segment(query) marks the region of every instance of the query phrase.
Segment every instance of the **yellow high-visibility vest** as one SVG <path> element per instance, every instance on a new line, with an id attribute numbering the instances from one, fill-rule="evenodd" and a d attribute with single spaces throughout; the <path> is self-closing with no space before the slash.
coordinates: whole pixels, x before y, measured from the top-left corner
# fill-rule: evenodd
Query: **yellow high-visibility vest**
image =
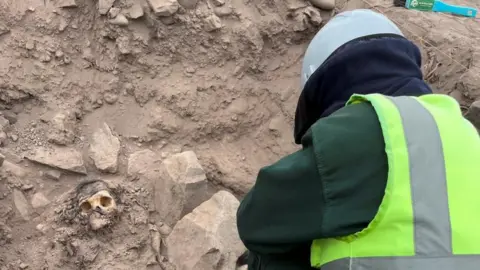
<path id="1" fill-rule="evenodd" d="M 311 266 L 326 270 L 480 270 L 480 139 L 477 131 L 473 125 L 463 117 L 458 103 L 447 95 L 431 94 L 418 97 L 391 97 L 378 94 L 353 95 L 346 105 L 368 101 L 376 111 L 383 133 L 389 169 L 385 194 L 376 216 L 366 229 L 352 235 L 336 238 L 314 240 L 311 249 Z"/>

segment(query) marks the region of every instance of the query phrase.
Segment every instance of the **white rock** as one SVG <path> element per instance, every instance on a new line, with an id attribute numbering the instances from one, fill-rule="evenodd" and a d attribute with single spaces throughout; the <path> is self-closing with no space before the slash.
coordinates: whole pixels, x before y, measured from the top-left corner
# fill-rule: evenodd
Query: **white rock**
<path id="1" fill-rule="evenodd" d="M 50 205 L 50 200 L 49 200 L 45 197 L 43 193 L 39 192 L 37 192 L 32 196 L 31 203 L 32 207 L 35 209 L 47 206 L 49 203 Z"/>
<path id="2" fill-rule="evenodd" d="M 42 164 L 61 169 L 82 174 L 86 174 L 86 170 L 83 159 L 82 154 L 76 150 L 71 148 L 61 147 L 56 147 L 51 149 L 43 148 L 39 148 L 35 150 L 33 154 L 26 155 L 26 158 L 32 161 Z"/>
<path id="3" fill-rule="evenodd" d="M 127 26 L 129 22 L 127 18 L 122 14 L 118 14 L 114 19 L 109 20 L 110 23 L 116 25 L 123 26 Z"/>
<path id="4" fill-rule="evenodd" d="M 128 18 L 132 19 L 136 19 L 141 17 L 144 15 L 144 11 L 141 5 L 137 3 L 135 3 L 128 9 L 126 14 Z"/>
<path id="5" fill-rule="evenodd" d="M 149 5 L 157 16 L 171 16 L 177 12 L 179 8 L 179 4 L 177 0 L 148 0 Z"/>
<path id="6" fill-rule="evenodd" d="M 225 191 L 219 191 L 209 200 L 205 202 L 198 207 L 191 213 L 187 215 L 178 222 L 173 229 L 172 233 L 166 239 L 168 258 L 176 265 L 177 269 L 188 270 L 235 269 L 236 259 L 243 253 L 245 249 L 238 235 L 236 220 L 236 212 L 240 202 L 231 194 Z"/>
<path id="7" fill-rule="evenodd" d="M 18 190 L 19 189 L 14 189 L 13 192 L 13 198 L 14 204 L 17 210 L 20 214 L 23 219 L 27 221 L 30 220 L 30 206 L 22 191 Z"/>
<path id="8" fill-rule="evenodd" d="M 196 6 L 198 2 L 198 0 L 178 0 L 178 3 L 183 7 L 186 9 L 195 9 Z"/>
<path id="9" fill-rule="evenodd" d="M 112 7 L 115 0 L 98 0 L 98 9 L 99 13 L 103 15 L 107 14 L 110 8 Z"/>
<path id="10" fill-rule="evenodd" d="M 323 10 L 333 10 L 335 7 L 335 0 L 309 0 L 312 5 Z"/>
<path id="11" fill-rule="evenodd" d="M 164 160 L 163 163 L 170 177 L 177 183 L 181 185 L 185 192 L 185 199 L 186 201 L 183 210 L 183 214 L 187 214 L 209 198 L 208 189 L 208 182 L 204 171 L 197 158 L 196 154 L 192 151 L 187 151 L 177 154 L 176 154 L 171 157 Z"/>
<path id="12" fill-rule="evenodd" d="M 110 127 L 105 123 L 104 123 L 102 127 L 97 130 L 93 133 L 92 140 L 90 145 L 89 152 L 90 157 L 94 162 L 96 168 L 103 172 L 116 173 L 118 166 L 118 159 L 120 148 L 120 142 L 118 138 L 112 134 Z"/>
<path id="13" fill-rule="evenodd" d="M 205 31 L 210 32 L 220 29 L 222 26 L 221 19 L 217 16 L 214 14 L 211 15 L 205 18 L 204 25 L 204 27 Z"/>
<path id="14" fill-rule="evenodd" d="M 212 3 L 216 6 L 223 6 L 225 4 L 225 0 L 212 0 Z"/>
<path id="15" fill-rule="evenodd" d="M 75 0 L 57 0 L 56 2 L 56 6 L 59 7 L 65 8 L 72 7 L 77 7 L 77 4 Z"/>

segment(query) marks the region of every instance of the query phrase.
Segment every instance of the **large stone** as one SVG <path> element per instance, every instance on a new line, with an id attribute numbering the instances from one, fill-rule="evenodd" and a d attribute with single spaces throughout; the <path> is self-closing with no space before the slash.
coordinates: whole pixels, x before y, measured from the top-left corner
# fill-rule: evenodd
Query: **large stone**
<path id="1" fill-rule="evenodd" d="M 132 153 L 129 157 L 128 161 L 127 174 L 129 178 L 134 179 L 142 177 L 149 179 L 155 179 L 158 175 L 158 168 L 161 164 L 161 159 L 152 151 L 147 149 Z"/>
<path id="2" fill-rule="evenodd" d="M 141 17 L 144 15 L 144 11 L 142 7 L 139 3 L 135 3 L 128 9 L 126 14 L 128 18 L 132 19 L 136 19 Z"/>
<path id="3" fill-rule="evenodd" d="M 208 182 L 204 171 L 197 158 L 196 154 L 192 151 L 186 151 L 172 156 L 164 160 L 163 163 L 169 175 L 176 183 L 180 184 L 185 192 L 185 204 L 183 208 L 182 214 L 187 214 L 209 198 L 208 189 Z"/>
<path id="4" fill-rule="evenodd" d="M 181 218 L 182 213 L 185 203 L 185 192 L 181 185 L 172 179 L 165 168 L 160 159 L 155 153 L 150 150 L 142 150 L 129 155 L 127 174 L 130 179 L 140 181 L 148 180 L 146 184 L 150 185 L 153 190 L 153 201 L 154 207 L 158 215 L 159 219 L 166 223 L 167 225 L 172 226 Z"/>
<path id="5" fill-rule="evenodd" d="M 177 12 L 179 8 L 179 4 L 177 0 L 148 0 L 148 2 L 155 15 L 160 16 L 171 16 Z"/>
<path id="6" fill-rule="evenodd" d="M 26 158 L 32 161 L 49 166 L 73 172 L 81 174 L 86 174 L 86 170 L 83 159 L 82 154 L 76 150 L 71 148 L 61 147 L 57 147 L 50 149 L 44 148 L 40 148 L 36 149 L 33 153 L 26 156 Z"/>
<path id="7" fill-rule="evenodd" d="M 110 127 L 105 123 L 104 123 L 101 128 L 95 131 L 93 135 L 89 150 L 89 154 L 91 158 L 94 162 L 96 168 L 103 172 L 116 173 L 118 168 L 118 157 L 120 149 L 120 142 L 118 138 L 112 134 Z"/>
<path id="8" fill-rule="evenodd" d="M 106 15 L 112 6 L 115 1 L 116 0 L 98 0 L 98 10 L 100 14 L 105 15 Z"/>
<path id="9" fill-rule="evenodd" d="M 27 221 L 30 220 L 30 213 L 31 211 L 30 206 L 22 191 L 18 190 L 19 189 L 14 189 L 13 192 L 13 201 L 16 208 L 22 218 Z"/>
<path id="10" fill-rule="evenodd" d="M 469 120 L 476 128 L 480 130 L 480 100 L 476 100 L 476 101 L 472 103 L 467 112 L 465 115 L 465 118 Z"/>
<path id="11" fill-rule="evenodd" d="M 235 269 L 236 259 L 243 254 L 245 249 L 238 235 L 236 220 L 236 212 L 240 202 L 231 193 L 224 191 L 219 191 L 209 200 L 205 202 L 183 218 L 175 225 L 172 232 L 166 239 L 168 258 L 176 265 L 176 269 L 188 270 Z"/>
<path id="12" fill-rule="evenodd" d="M 5 156 L 4 155 L 0 153 L 0 168 L 2 166 L 5 160 Z"/>

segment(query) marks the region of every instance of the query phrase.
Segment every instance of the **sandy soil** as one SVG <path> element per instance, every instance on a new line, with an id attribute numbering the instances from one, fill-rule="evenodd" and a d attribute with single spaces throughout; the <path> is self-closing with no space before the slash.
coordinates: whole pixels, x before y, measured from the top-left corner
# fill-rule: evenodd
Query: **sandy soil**
<path id="1" fill-rule="evenodd" d="M 439 92 L 452 95 L 466 108 L 480 96 L 480 30 L 480 20 L 442 14 L 422 13 L 391 7 L 391 1 L 375 0 L 337 0 L 335 11 L 320 11 L 303 0 L 218 0 L 182 1 L 183 5 L 174 12 L 169 8 L 160 11 L 174 16 L 156 16 L 145 0 L 56 0 L 0 0 L 0 113 L 0 145 L 0 152 L 6 157 L 0 172 L 0 269 L 170 269 L 159 261 L 158 252 L 150 247 L 152 226 L 159 232 L 165 224 L 152 211 L 148 185 L 130 175 L 132 154 L 149 148 L 160 161 L 174 154 L 190 150 L 195 152 L 213 189 L 226 189 L 240 198 L 253 183 L 258 169 L 295 150 L 292 135 L 293 115 L 299 91 L 299 74 L 302 56 L 310 38 L 334 13 L 342 10 L 367 7 L 383 12 L 398 24 L 423 50 L 425 78 Z M 82 228 L 68 217 L 80 200 L 77 185 L 86 178 L 98 178 L 110 183 L 108 189 L 121 207 L 120 216 L 114 217 L 116 227 L 98 232 Z M 474 0 L 455 2 L 480 7 Z"/>

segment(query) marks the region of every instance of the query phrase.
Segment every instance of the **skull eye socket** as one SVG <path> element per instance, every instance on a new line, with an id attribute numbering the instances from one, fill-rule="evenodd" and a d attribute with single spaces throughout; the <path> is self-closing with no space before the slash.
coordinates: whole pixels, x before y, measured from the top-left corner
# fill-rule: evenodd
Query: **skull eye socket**
<path id="1" fill-rule="evenodd" d="M 83 212 L 87 212 L 91 210 L 92 208 L 91 204 L 87 201 L 83 202 L 80 205 L 80 207 Z"/>
<path id="2" fill-rule="evenodd" d="M 100 203 L 102 207 L 110 207 L 112 204 L 112 198 L 104 196 L 103 195 L 100 199 Z"/>

